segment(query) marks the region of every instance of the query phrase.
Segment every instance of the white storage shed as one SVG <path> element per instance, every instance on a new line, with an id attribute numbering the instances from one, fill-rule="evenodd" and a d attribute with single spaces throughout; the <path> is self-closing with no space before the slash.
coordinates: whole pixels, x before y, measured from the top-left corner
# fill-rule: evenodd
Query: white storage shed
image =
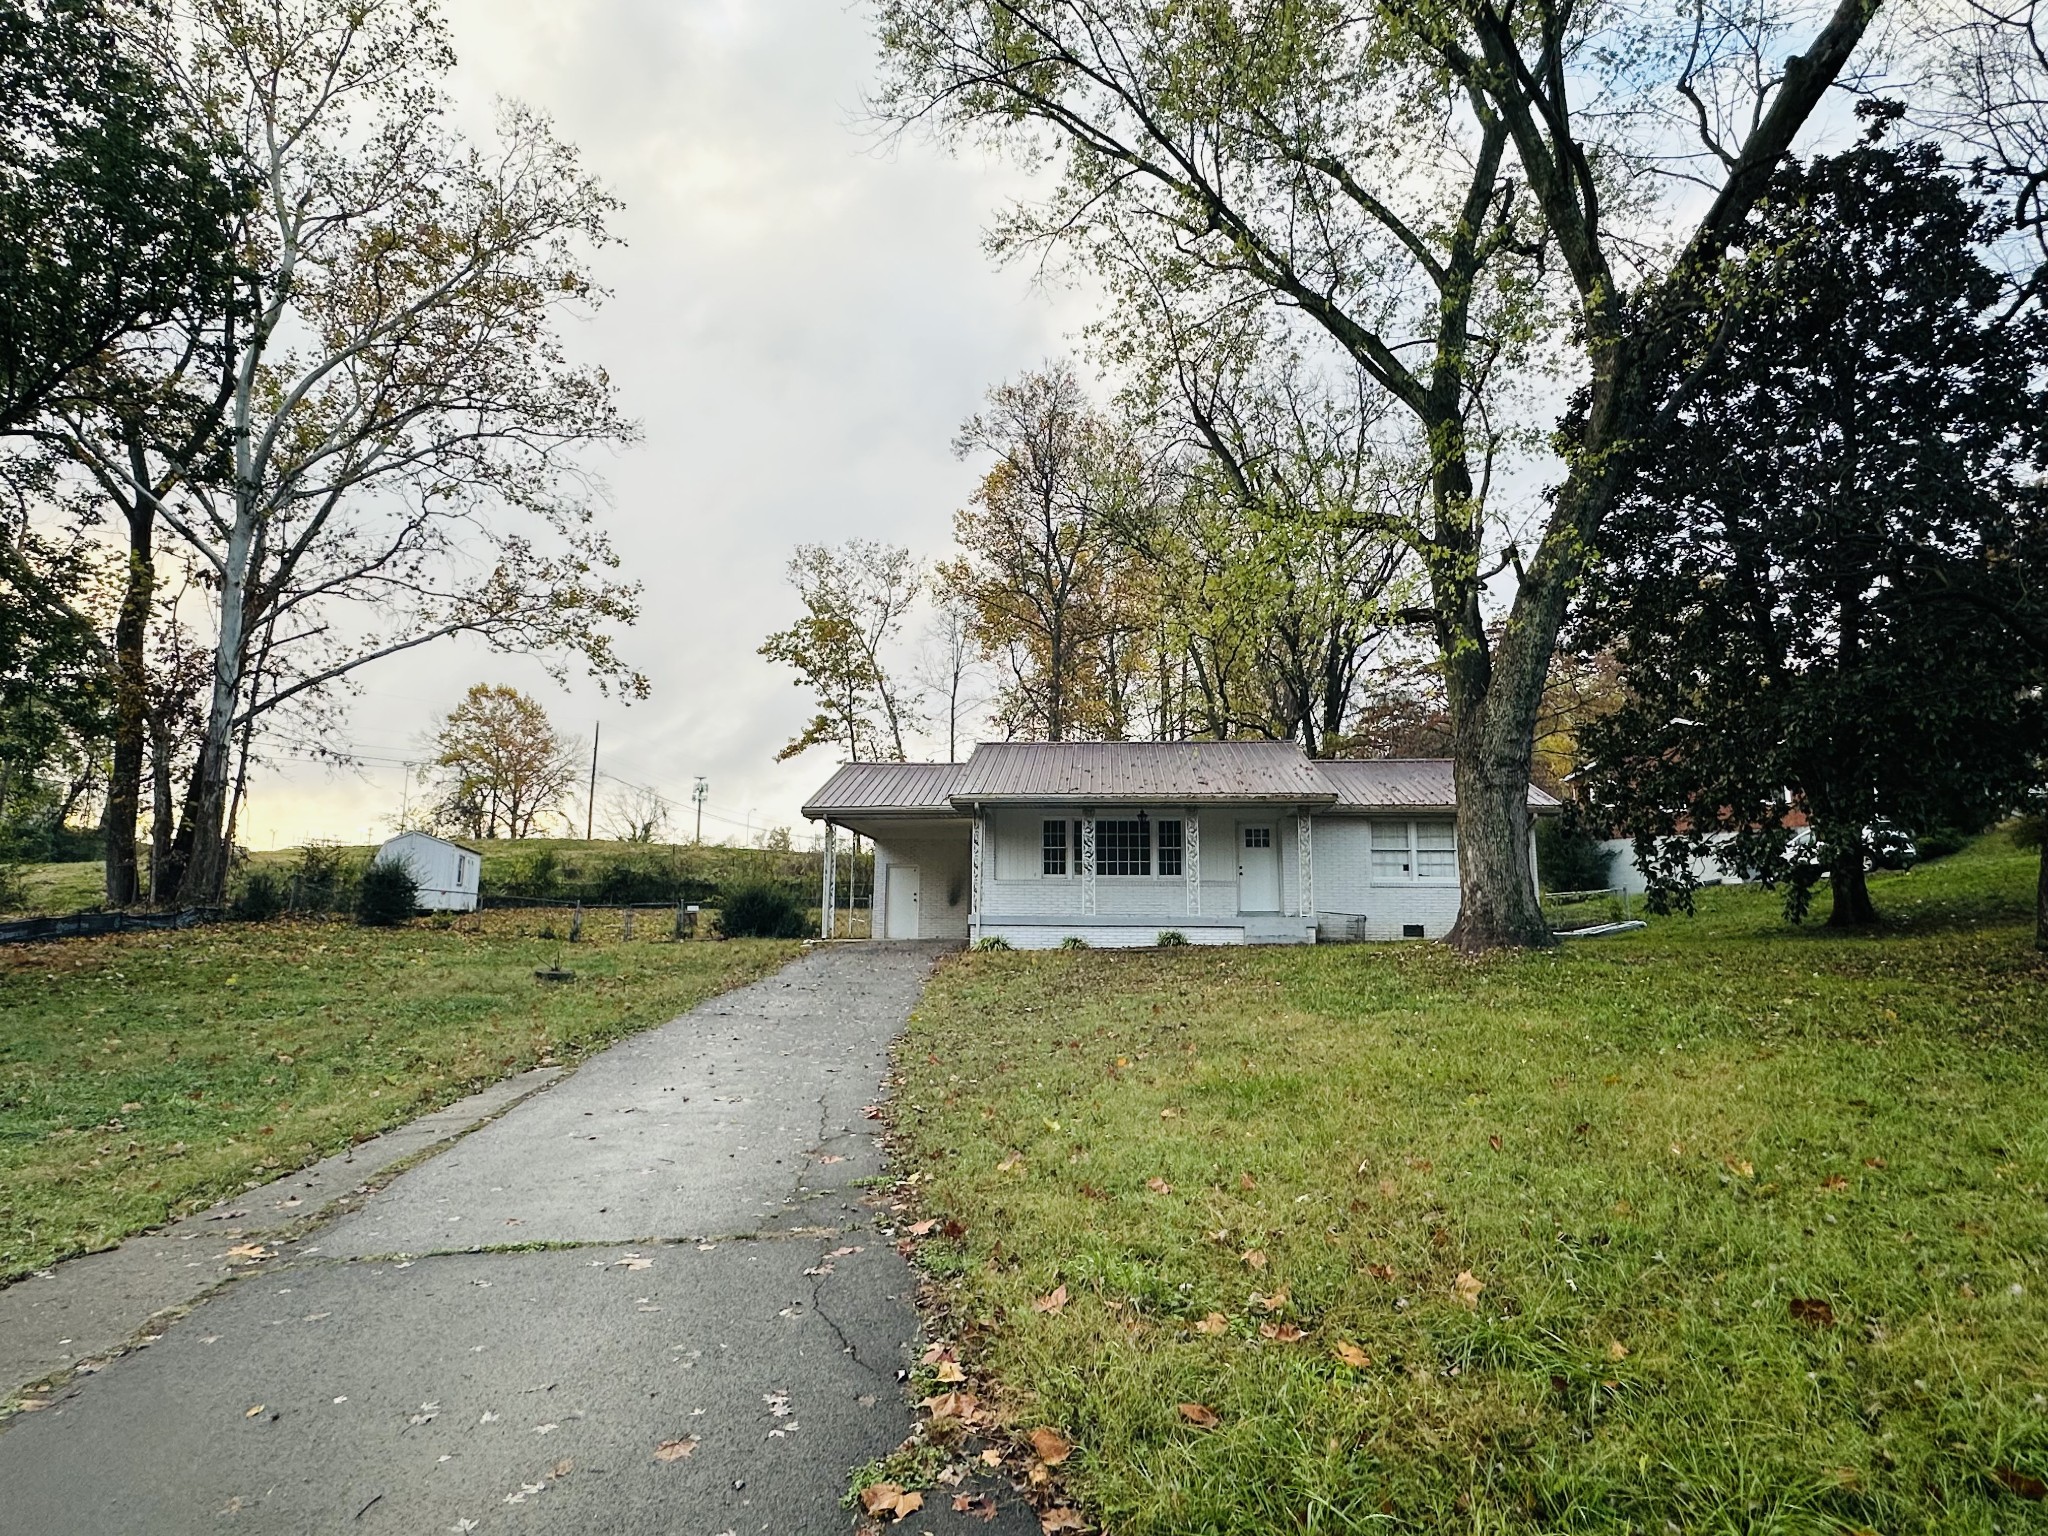
<path id="1" fill-rule="evenodd" d="M 409 830 L 390 839 L 380 847 L 372 862 L 400 861 L 410 868 L 418 885 L 418 907 L 431 911 L 475 911 L 479 904 L 481 854 L 473 848 L 424 832 Z"/>

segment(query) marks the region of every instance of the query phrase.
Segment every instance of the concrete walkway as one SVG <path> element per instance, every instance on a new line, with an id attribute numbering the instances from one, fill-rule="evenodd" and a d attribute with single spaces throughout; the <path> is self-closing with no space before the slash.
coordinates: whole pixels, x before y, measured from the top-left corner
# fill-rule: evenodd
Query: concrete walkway
<path id="1" fill-rule="evenodd" d="M 783 971 L 614 1048 L 523 1100 L 210 1296 L 153 1342 L 69 1383 L 0 1431 L 0 1503 L 7 1527 L 44 1533 L 313 1532 L 846 1532 L 859 1523 L 840 1506 L 851 1470 L 891 1451 L 913 1423 L 901 1382 L 916 1339 L 911 1272 L 862 1196 L 883 1162 L 868 1108 L 879 1095 L 888 1053 L 938 953 L 933 945 L 821 947 Z M 951 1512 L 949 1492 L 937 1489 L 906 1530 L 1032 1532 L 1037 1524 L 1012 1496 L 994 1524 Z M 12 1324 L 0 1306 L 0 1346 Z"/>

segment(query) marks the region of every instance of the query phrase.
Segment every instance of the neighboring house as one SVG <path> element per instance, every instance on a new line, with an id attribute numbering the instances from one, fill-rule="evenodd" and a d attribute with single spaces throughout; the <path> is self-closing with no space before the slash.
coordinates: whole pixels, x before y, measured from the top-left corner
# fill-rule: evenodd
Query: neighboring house
<path id="1" fill-rule="evenodd" d="M 1073 936 L 1099 947 L 1151 946 L 1165 930 L 1208 944 L 1441 937 L 1456 920 L 1459 904 L 1454 785 L 1448 760 L 1310 761 L 1295 743 L 1184 743 L 980 744 L 965 764 L 855 763 L 842 767 L 803 808 L 805 816 L 826 823 L 823 904 L 829 938 L 836 891 L 835 831 L 842 827 L 873 840 L 875 935 L 887 938 L 1001 938 L 1018 947 L 1049 947 Z M 1531 812 L 1554 812 L 1558 802 L 1531 786 Z"/>
<path id="2" fill-rule="evenodd" d="M 424 832 L 410 831 L 394 836 L 380 847 L 372 862 L 400 861 L 410 868 L 418 885 L 417 905 L 424 910 L 451 911 L 475 911 L 479 903 L 481 856 L 475 849 Z"/>

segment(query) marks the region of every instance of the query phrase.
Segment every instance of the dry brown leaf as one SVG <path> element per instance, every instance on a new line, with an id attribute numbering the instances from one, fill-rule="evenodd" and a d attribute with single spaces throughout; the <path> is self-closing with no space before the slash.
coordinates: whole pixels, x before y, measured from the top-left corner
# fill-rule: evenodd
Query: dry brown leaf
<path id="1" fill-rule="evenodd" d="M 866 1513 L 873 1516 L 885 1515 L 896 1521 L 923 1508 L 923 1497 L 921 1493 L 907 1490 L 897 1483 L 884 1482 L 871 1485 L 861 1493 L 861 1502 Z"/>
<path id="2" fill-rule="evenodd" d="M 1023 1161 L 1022 1153 L 1012 1152 L 997 1164 L 996 1171 L 1001 1172 L 1008 1172 L 1020 1166 Z"/>
<path id="3" fill-rule="evenodd" d="M 1356 1344 L 1347 1341 L 1337 1343 L 1333 1349 L 1334 1356 L 1342 1363 L 1354 1369 L 1363 1370 L 1368 1369 L 1372 1363 L 1370 1355 Z"/>
<path id="4" fill-rule="evenodd" d="M 1284 1343 L 1299 1342 L 1304 1336 L 1303 1331 L 1293 1324 L 1285 1323 L 1276 1325 L 1268 1323 L 1261 1326 L 1260 1331 L 1261 1336 L 1267 1339 Z"/>
<path id="5" fill-rule="evenodd" d="M 985 1493 L 960 1493 L 953 1496 L 952 1509 L 955 1513 L 973 1514 L 985 1521 L 992 1521 L 998 1511 L 993 1499 Z"/>
<path id="6" fill-rule="evenodd" d="M 1079 1532 L 1087 1529 L 1086 1521 L 1079 1512 L 1069 1506 L 1061 1506 L 1044 1512 L 1040 1517 L 1041 1530 L 1044 1536 L 1055 1536 L 1062 1532 Z"/>
<path id="7" fill-rule="evenodd" d="M 550 1474 L 553 1479 L 558 1480 L 565 1478 L 573 1471 L 573 1459 L 565 1458 L 556 1462 L 553 1466 Z"/>
<path id="8" fill-rule="evenodd" d="M 1624 1360 L 1630 1352 L 1625 1344 L 1615 1339 L 1607 1347 L 1606 1353 L 1609 1359 L 1616 1361 Z"/>
<path id="9" fill-rule="evenodd" d="M 1863 1160 L 1865 1167 L 1877 1170 L 1883 1170 L 1888 1166 L 1885 1159 L 1881 1157 L 1870 1157 Z"/>
<path id="10" fill-rule="evenodd" d="M 1453 1282 L 1453 1289 L 1462 1305 L 1472 1310 L 1477 1310 L 1481 1293 L 1486 1289 L 1485 1283 L 1480 1281 L 1468 1270 L 1462 1270 Z"/>
<path id="11" fill-rule="evenodd" d="M 259 1242 L 248 1242 L 235 1245 L 229 1248 L 224 1256 L 229 1259 L 241 1258 L 256 1261 L 267 1259 L 275 1255 Z"/>
<path id="12" fill-rule="evenodd" d="M 933 1419 L 954 1419 L 963 1424 L 971 1423 L 978 1411 L 979 1406 L 978 1399 L 972 1394 L 956 1390 L 924 1399 L 920 1405 L 928 1410 Z"/>
<path id="13" fill-rule="evenodd" d="M 942 1384 L 962 1383 L 968 1378 L 962 1367 L 956 1362 L 949 1360 L 941 1363 L 936 1370 L 936 1380 Z"/>
<path id="14" fill-rule="evenodd" d="M 1239 1184 L 1240 1190 L 1249 1191 L 1256 1189 L 1256 1182 L 1250 1172 L 1244 1172 L 1240 1174 Z"/>
<path id="15" fill-rule="evenodd" d="M 1167 1195 L 1172 1193 L 1172 1187 L 1169 1182 L 1162 1177 L 1155 1176 L 1147 1180 L 1146 1185 L 1147 1189 L 1156 1194 Z"/>
<path id="16" fill-rule="evenodd" d="M 921 1220 L 910 1225 L 907 1229 L 909 1235 L 913 1237 L 925 1237 L 938 1228 L 939 1222 L 936 1218 Z"/>
<path id="17" fill-rule="evenodd" d="M 979 1459 L 984 1466 L 992 1468 L 1000 1465 L 1003 1459 L 1003 1451 L 997 1447 L 988 1447 L 981 1452 Z"/>
<path id="18" fill-rule="evenodd" d="M 1192 1324 L 1195 1332 L 1207 1335 L 1216 1335 L 1224 1333 L 1229 1325 L 1227 1317 L 1219 1312 L 1212 1311 L 1203 1319 Z"/>
<path id="19" fill-rule="evenodd" d="M 1792 1319 L 1815 1329 L 1826 1329 L 1834 1326 L 1835 1318 L 1831 1305 L 1823 1299 L 1807 1298 L 1791 1298 L 1788 1302 L 1788 1309 Z"/>
<path id="20" fill-rule="evenodd" d="M 1746 1179 L 1754 1178 L 1755 1170 L 1753 1164 L 1747 1160 L 1731 1156 L 1724 1159 L 1724 1164 L 1739 1177 Z"/>
<path id="21" fill-rule="evenodd" d="M 1220 1422 L 1220 1418 L 1210 1409 L 1201 1403 L 1185 1402 L 1178 1405 L 1178 1412 L 1182 1420 L 1197 1428 L 1208 1429 L 1216 1427 Z"/>
<path id="22" fill-rule="evenodd" d="M 1160 1119 L 1167 1120 L 1178 1118 L 1179 1114 L 1179 1110 L 1169 1107 L 1160 1111 Z"/>
<path id="23" fill-rule="evenodd" d="M 1849 1188 L 1849 1182 L 1845 1176 L 1838 1174 L 1834 1174 L 1823 1180 L 1820 1187 L 1825 1192 L 1840 1192 Z"/>
<path id="24" fill-rule="evenodd" d="M 669 1463 L 689 1458 L 698 1446 L 699 1442 L 698 1437 L 690 1436 L 663 1441 L 653 1452 L 653 1459 L 662 1463 Z"/>
<path id="25" fill-rule="evenodd" d="M 1263 1250 L 1257 1249 L 1251 1249 L 1244 1252 L 1241 1256 L 1242 1262 L 1256 1271 L 1263 1271 L 1267 1265 L 1267 1256 Z"/>
<path id="26" fill-rule="evenodd" d="M 1051 1292 L 1034 1300 L 1032 1306 L 1035 1313 L 1058 1316 L 1062 1313 L 1070 1298 L 1067 1287 L 1062 1283 Z"/>
<path id="27" fill-rule="evenodd" d="M 1399 1275 L 1398 1269 L 1392 1265 L 1377 1263 L 1368 1263 L 1364 1268 L 1364 1273 L 1371 1278 L 1389 1282 L 1397 1279 Z"/>
<path id="28" fill-rule="evenodd" d="M 1042 1426 L 1031 1431 L 1027 1438 L 1039 1460 L 1047 1466 L 1058 1466 L 1071 1455 L 1072 1445 L 1058 1430 L 1048 1426 Z"/>
<path id="29" fill-rule="evenodd" d="M 2048 1500 L 2048 1484 L 2039 1478 L 2010 1467 L 1999 1467 L 1992 1472 L 1992 1477 L 2009 1492 L 2020 1498 L 2032 1501 Z"/>
<path id="30" fill-rule="evenodd" d="M 1291 1300 L 1291 1287 L 1282 1286 L 1267 1296 L 1256 1292 L 1252 1293 L 1251 1302 L 1267 1313 L 1277 1312 L 1288 1306 Z"/>
<path id="31" fill-rule="evenodd" d="M 1488 1143 L 1491 1149 L 1497 1152 L 1502 1149 L 1502 1138 L 1497 1134 L 1493 1134 L 1488 1136 Z"/>
<path id="32" fill-rule="evenodd" d="M 928 1346 L 921 1357 L 921 1363 L 930 1365 L 953 1360 L 957 1357 L 950 1347 L 942 1343 L 936 1342 Z"/>

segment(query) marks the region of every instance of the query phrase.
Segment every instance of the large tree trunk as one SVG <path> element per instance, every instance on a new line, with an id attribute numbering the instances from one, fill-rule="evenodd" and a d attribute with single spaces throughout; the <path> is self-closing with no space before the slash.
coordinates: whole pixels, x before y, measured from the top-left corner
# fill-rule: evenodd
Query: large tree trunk
<path id="1" fill-rule="evenodd" d="M 1869 893 L 1864 851 L 1860 843 L 1851 841 L 1835 857 L 1830 873 L 1831 907 L 1827 925 L 1832 928 L 1867 927 L 1877 922 L 1877 915 Z"/>
<path id="2" fill-rule="evenodd" d="M 162 905 L 168 898 L 172 885 L 167 874 L 171 853 L 175 822 L 175 801 L 172 771 L 172 732 L 160 717 L 150 721 L 150 765 L 152 792 L 151 850 L 149 884 L 150 900 L 153 905 Z"/>
<path id="3" fill-rule="evenodd" d="M 220 588 L 219 625 L 208 714 L 173 854 L 178 900 L 193 905 L 217 905 L 223 897 L 230 860 L 225 831 L 235 718 L 241 700 L 251 619 L 249 584 L 256 555 L 255 513 L 243 501 L 230 534 Z"/>
<path id="4" fill-rule="evenodd" d="M 1447 938 L 1458 947 L 1471 950 L 1508 946 L 1542 946 L 1554 942 L 1536 892 L 1528 799 L 1536 702 L 1547 644 L 1533 658 L 1524 647 L 1501 647 L 1489 659 L 1482 637 L 1469 641 L 1445 662 L 1453 726 L 1460 902 L 1459 918 Z M 1536 665 L 1537 687 L 1515 674 Z"/>
<path id="5" fill-rule="evenodd" d="M 106 904 L 113 909 L 134 905 L 140 896 L 136 851 L 136 839 L 147 728 L 147 623 L 154 592 L 153 545 L 153 509 L 144 498 L 127 511 L 129 545 L 126 583 L 116 625 L 114 647 L 114 729 L 106 808 L 104 860 Z"/>

